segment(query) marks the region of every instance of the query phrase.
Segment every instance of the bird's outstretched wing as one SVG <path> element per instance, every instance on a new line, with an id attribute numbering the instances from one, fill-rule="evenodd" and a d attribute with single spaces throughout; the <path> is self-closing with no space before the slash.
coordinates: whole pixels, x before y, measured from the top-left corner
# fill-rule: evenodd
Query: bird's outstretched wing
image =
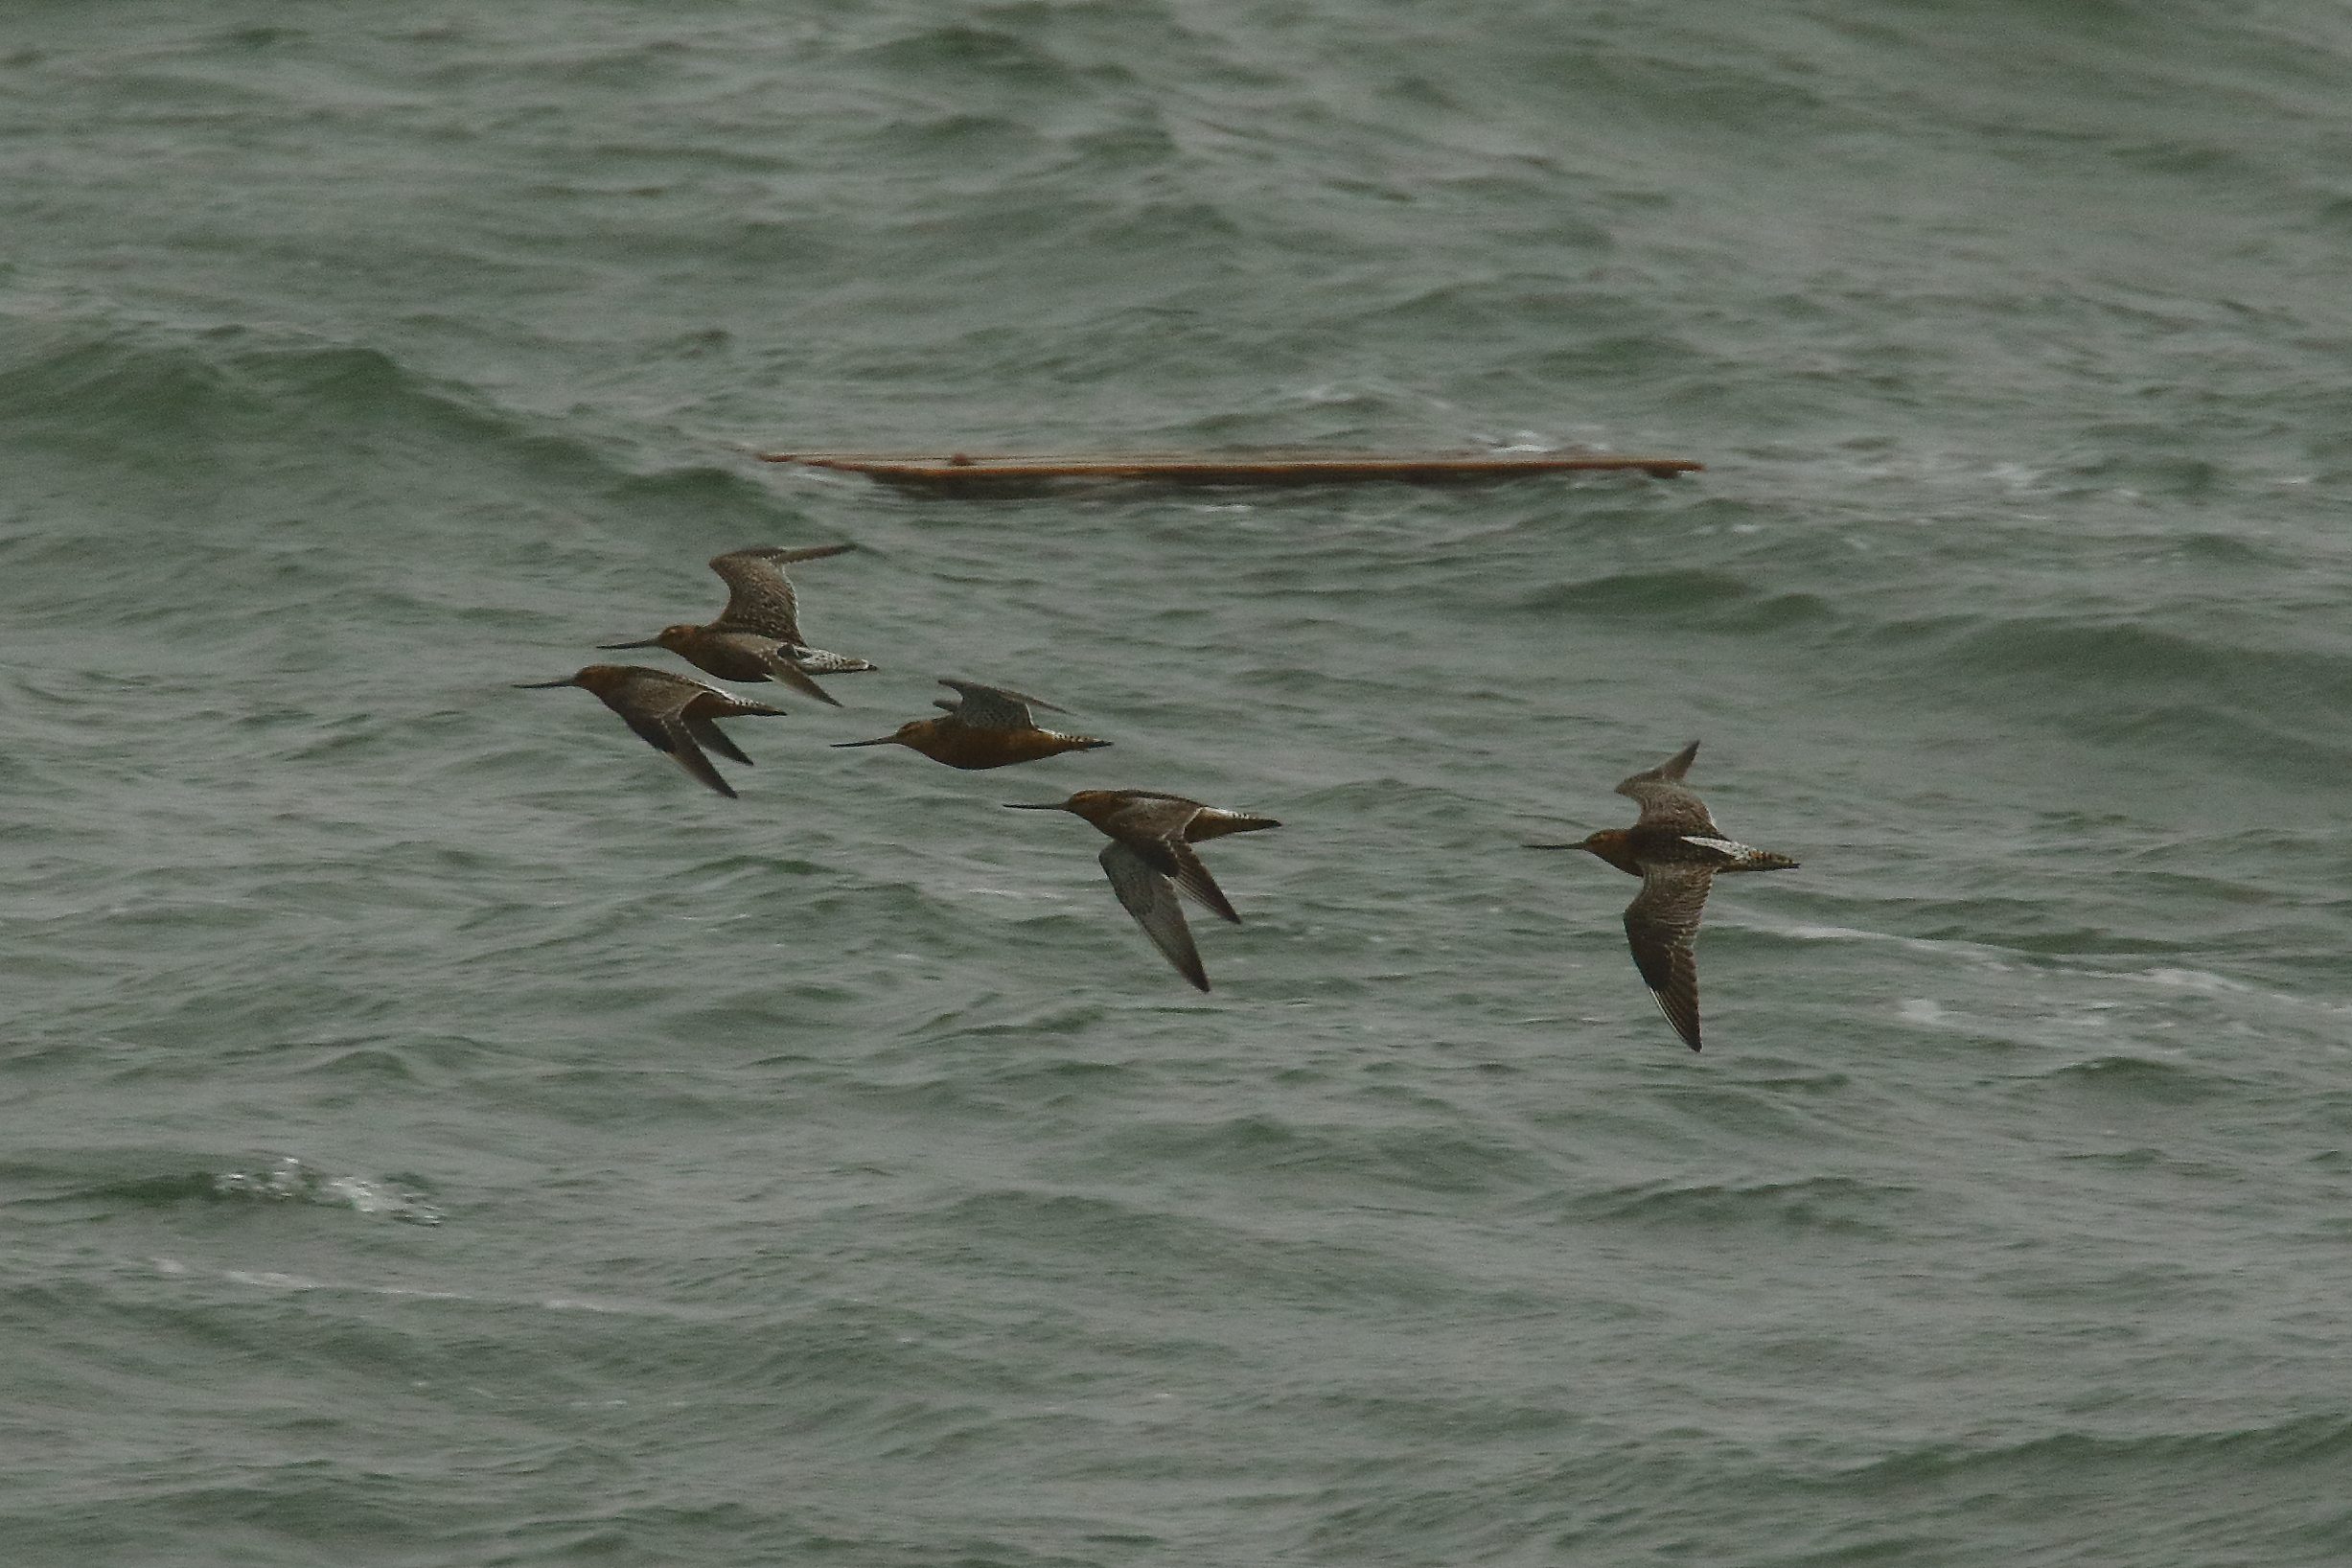
<path id="1" fill-rule="evenodd" d="M 1119 901 L 1172 966 L 1197 989 L 1206 993 L 1211 988 L 1192 939 L 1173 885 L 1170 880 L 1125 843 L 1114 840 L 1097 857 Z"/>
<path id="2" fill-rule="evenodd" d="M 1125 804 L 1103 822 L 1101 827 L 1207 909 L 1233 924 L 1242 920 L 1191 846 L 1192 842 L 1230 833 L 1280 826 L 1274 819 L 1217 811 L 1190 798 L 1155 792 L 1130 791 Z"/>
<path id="3" fill-rule="evenodd" d="M 1716 832 L 1706 806 L 1682 781 L 1700 746 L 1695 740 L 1675 756 L 1654 768 L 1627 777 L 1615 787 L 1615 793 L 1637 799 L 1641 808 L 1637 825 L 1664 827 L 1677 831 Z"/>
<path id="4" fill-rule="evenodd" d="M 1241 919 L 1190 845 L 1179 837 L 1161 841 L 1158 846 L 1173 869 L 1172 873 L 1176 886 L 1210 911 L 1230 923 L 1240 924 Z"/>
<path id="5" fill-rule="evenodd" d="M 773 714 L 781 711 L 746 703 L 700 681 L 651 669 L 639 669 L 603 700 L 647 743 L 675 760 L 690 775 L 721 795 L 733 799 L 737 795 L 718 772 L 701 748 L 704 745 L 746 765 L 752 761 L 716 728 L 713 714 L 689 715 L 689 707 L 702 698 L 715 698 L 738 711 Z"/>
<path id="6" fill-rule="evenodd" d="M 833 556 L 855 548 L 851 542 L 795 548 L 760 546 L 726 552 L 711 559 L 708 565 L 729 588 L 728 603 L 716 624 L 729 630 L 751 632 L 796 645 L 804 642 L 796 619 L 796 593 L 782 568 L 784 564 Z"/>
<path id="7" fill-rule="evenodd" d="M 1056 712 L 1066 711 L 1050 703 L 1025 694 L 953 678 L 940 678 L 939 682 L 958 692 L 960 700 L 936 699 L 934 704 L 948 710 L 958 723 L 973 728 L 1006 730 L 1025 730 L 1036 727 L 1029 710 L 1030 704 Z"/>
<path id="8" fill-rule="evenodd" d="M 806 671 L 789 657 L 780 653 L 773 658 L 771 669 L 771 678 L 783 684 L 790 686 L 829 705 L 839 707 L 842 705 L 813 680 Z"/>
<path id="9" fill-rule="evenodd" d="M 687 717 L 683 721 L 687 734 L 698 744 L 729 759 L 747 766 L 752 765 L 754 761 L 719 729 L 712 719 L 704 717 Z"/>
<path id="10" fill-rule="evenodd" d="M 722 777 L 701 749 L 693 729 L 684 719 L 681 711 L 674 710 L 658 716 L 623 711 L 623 717 L 633 730 L 657 749 L 674 759 L 688 774 L 726 797 L 736 798 L 736 793 Z M 724 749 L 734 750 L 731 745 Z"/>
<path id="11" fill-rule="evenodd" d="M 1624 912 L 1624 921 L 1635 963 L 1664 1015 L 1693 1051 L 1701 1049 L 1694 940 L 1713 877 L 1712 868 L 1691 865 L 1652 864 L 1645 869 L 1643 889 Z"/>

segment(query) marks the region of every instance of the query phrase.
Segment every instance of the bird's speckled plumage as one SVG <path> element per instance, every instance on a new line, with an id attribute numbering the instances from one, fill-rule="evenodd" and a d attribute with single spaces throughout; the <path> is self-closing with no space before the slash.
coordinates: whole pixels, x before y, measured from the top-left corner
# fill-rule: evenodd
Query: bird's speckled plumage
<path id="1" fill-rule="evenodd" d="M 1694 1052 L 1701 1048 L 1694 940 L 1715 874 L 1796 867 L 1799 863 L 1787 856 L 1744 845 L 1723 834 L 1699 797 L 1682 782 L 1700 744 L 1695 741 L 1665 763 L 1624 779 L 1615 790 L 1640 803 L 1640 818 L 1631 829 L 1603 829 L 1573 844 L 1531 844 L 1535 849 L 1582 849 L 1643 880 L 1643 888 L 1623 915 L 1635 963 L 1664 1015 Z"/>

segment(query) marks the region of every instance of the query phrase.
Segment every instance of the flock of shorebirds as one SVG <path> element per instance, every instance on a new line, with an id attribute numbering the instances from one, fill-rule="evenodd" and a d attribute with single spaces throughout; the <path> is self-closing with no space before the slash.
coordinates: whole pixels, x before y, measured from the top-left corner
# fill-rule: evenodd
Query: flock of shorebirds
<path id="1" fill-rule="evenodd" d="M 1701 1049 L 1693 942 L 1715 874 L 1795 867 L 1798 861 L 1732 841 L 1716 826 L 1706 806 L 1682 781 L 1699 747 L 1695 740 L 1673 757 L 1615 786 L 1641 805 L 1633 827 L 1598 830 L 1578 842 L 1525 847 L 1583 850 L 1644 883 L 1623 918 L 1635 963 L 1662 1012 L 1693 1051 Z M 1008 809 L 1065 811 L 1083 818 L 1111 840 L 1098 859 L 1120 903 L 1177 971 L 1203 993 L 1211 989 L 1177 896 L 1179 890 L 1232 924 L 1241 919 L 1191 846 L 1208 839 L 1280 827 L 1274 819 L 1217 808 L 1163 791 L 1082 790 L 1056 803 L 1013 803 Z M 875 670 L 869 661 L 814 648 L 801 637 L 796 590 L 783 567 L 855 549 L 842 543 L 797 548 L 751 547 L 720 554 L 708 563 L 730 591 L 725 611 L 711 623 L 671 625 L 652 638 L 600 646 L 611 649 L 663 648 L 724 680 L 783 684 L 830 705 L 842 705 L 814 678 Z M 593 664 L 560 681 L 521 683 L 527 690 L 576 685 L 594 694 L 638 735 L 712 791 L 736 797 L 707 752 L 749 766 L 752 761 L 716 725 L 720 719 L 782 715 L 786 711 L 688 677 L 647 666 Z M 1031 696 L 965 680 L 941 678 L 958 696 L 934 700 L 944 717 L 911 720 L 887 737 L 835 744 L 842 747 L 903 746 L 957 770 L 984 770 L 1110 745 L 1109 741 L 1042 728 L 1030 710 L 1064 711 Z"/>

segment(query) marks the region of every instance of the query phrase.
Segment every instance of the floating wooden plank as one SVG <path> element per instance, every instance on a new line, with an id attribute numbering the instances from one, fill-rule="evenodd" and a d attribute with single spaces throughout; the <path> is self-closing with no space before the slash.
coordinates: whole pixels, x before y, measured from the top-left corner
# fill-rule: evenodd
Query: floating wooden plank
<path id="1" fill-rule="evenodd" d="M 1393 455 L 1324 451 L 1264 451 L 1225 455 L 1150 454 L 1078 456 L 982 455 L 958 452 L 945 455 L 832 452 L 759 453 L 760 460 L 862 473 L 891 484 L 931 488 L 984 488 L 1073 479 L 1135 481 L 1211 485 L 1290 485 L 1381 480 L 1421 484 L 1477 482 L 1575 471 L 1637 470 L 1658 479 L 1703 469 L 1702 463 L 1679 458 L 1586 453 L 1482 451 Z"/>

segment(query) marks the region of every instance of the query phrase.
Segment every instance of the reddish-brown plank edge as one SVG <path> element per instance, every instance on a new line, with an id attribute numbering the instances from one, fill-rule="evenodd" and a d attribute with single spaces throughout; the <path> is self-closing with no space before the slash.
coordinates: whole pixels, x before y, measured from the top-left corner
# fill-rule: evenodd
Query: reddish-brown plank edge
<path id="1" fill-rule="evenodd" d="M 1659 479 L 1704 469 L 1700 462 L 1678 458 L 1585 454 L 1437 453 L 1395 456 L 1329 453 L 1215 457 L 1192 455 L 1112 455 L 1090 457 L 922 455 L 816 452 L 757 454 L 761 460 L 857 473 L 889 483 L 952 486 L 1078 478 L 1135 480 L 1202 484 L 1294 484 L 1369 480 L 1437 483 L 1512 477 L 1544 473 L 1601 470 L 1637 470 Z"/>

